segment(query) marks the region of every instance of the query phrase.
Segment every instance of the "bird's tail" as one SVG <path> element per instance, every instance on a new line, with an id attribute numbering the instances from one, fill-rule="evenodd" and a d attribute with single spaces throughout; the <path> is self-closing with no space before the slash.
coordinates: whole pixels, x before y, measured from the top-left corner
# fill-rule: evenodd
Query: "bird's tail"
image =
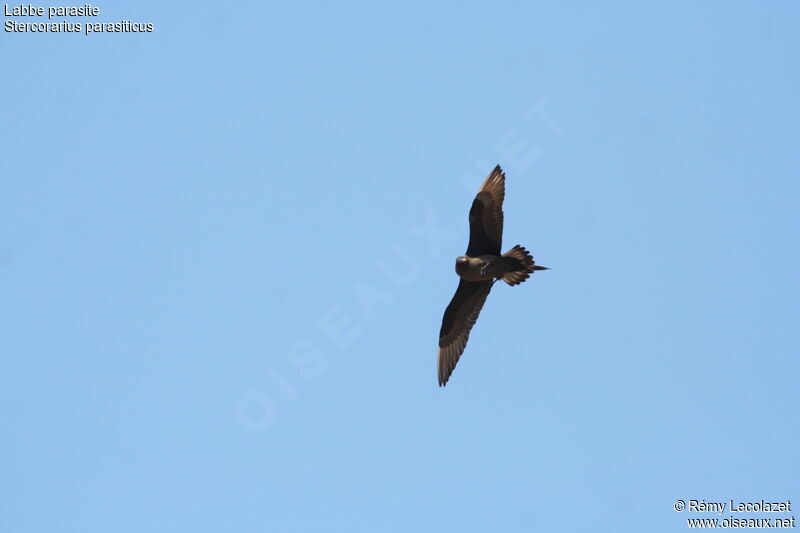
<path id="1" fill-rule="evenodd" d="M 548 268 L 535 265 L 535 261 L 528 251 L 520 245 L 517 245 L 501 256 L 507 260 L 509 271 L 500 278 L 511 286 L 520 284 L 529 278 L 531 273 L 537 270 L 544 270 Z"/>

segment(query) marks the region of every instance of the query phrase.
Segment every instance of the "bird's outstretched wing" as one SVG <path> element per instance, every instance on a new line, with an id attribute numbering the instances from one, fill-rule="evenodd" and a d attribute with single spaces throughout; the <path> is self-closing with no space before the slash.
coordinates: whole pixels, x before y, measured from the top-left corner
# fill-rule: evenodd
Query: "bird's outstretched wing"
<path id="1" fill-rule="evenodd" d="M 438 363 L 438 378 L 440 386 L 445 386 L 466 346 L 469 334 L 476 321 L 493 284 L 492 280 L 473 282 L 461 280 L 454 296 L 444 313 L 439 340 Z"/>
<path id="2" fill-rule="evenodd" d="M 488 176 L 479 190 L 474 200 L 469 214 L 470 230 L 470 238 L 466 255 L 473 257 L 485 254 L 500 255 L 501 253 L 503 226 L 503 213 L 502 206 L 505 194 L 505 175 L 499 164 Z"/>

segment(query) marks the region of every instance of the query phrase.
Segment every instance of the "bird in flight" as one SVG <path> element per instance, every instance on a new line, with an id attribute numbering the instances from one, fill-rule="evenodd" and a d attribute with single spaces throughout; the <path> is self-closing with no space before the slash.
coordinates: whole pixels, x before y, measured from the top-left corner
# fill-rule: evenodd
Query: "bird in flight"
<path id="1" fill-rule="evenodd" d="M 469 213 L 470 237 L 466 254 L 456 258 L 455 270 L 460 278 L 458 287 L 444 314 L 439 337 L 438 364 L 438 379 L 440 387 L 445 386 L 466 346 L 470 332 L 494 283 L 501 279 L 512 286 L 522 283 L 535 271 L 548 268 L 536 265 L 531 255 L 524 247 L 517 245 L 507 252 L 501 255 L 503 224 L 502 204 L 505 196 L 505 174 L 499 165 L 490 173 L 477 193 Z"/>

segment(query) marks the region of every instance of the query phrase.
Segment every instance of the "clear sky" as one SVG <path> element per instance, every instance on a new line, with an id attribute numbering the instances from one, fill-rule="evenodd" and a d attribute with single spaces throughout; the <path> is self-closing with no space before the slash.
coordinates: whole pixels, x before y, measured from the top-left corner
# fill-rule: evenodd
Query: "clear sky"
<path id="1" fill-rule="evenodd" d="M 683 531 L 691 514 L 672 509 L 676 499 L 792 501 L 800 507 L 798 317 L 799 37 L 800 8 L 792 2 L 621 3 L 506 3 L 296 4 L 193 2 L 190 8 L 152 1 L 102 3 L 98 20 L 153 22 L 149 34 L 2 34 L 0 207 L 0 532 L 380 532 Z M 520 243 L 551 269 L 517 287 L 495 286 L 448 387 L 437 387 L 436 356 L 441 316 L 457 285 L 453 259 L 467 249 L 469 205 L 482 177 L 499 162 L 507 171 L 504 249 Z"/>

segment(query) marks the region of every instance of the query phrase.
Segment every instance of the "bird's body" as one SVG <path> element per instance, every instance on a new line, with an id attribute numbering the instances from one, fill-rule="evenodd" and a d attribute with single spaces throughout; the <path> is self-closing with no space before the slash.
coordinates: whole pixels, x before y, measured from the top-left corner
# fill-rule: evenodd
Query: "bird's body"
<path id="1" fill-rule="evenodd" d="M 474 201 L 469 214 L 470 228 L 470 240 L 466 254 L 457 258 L 455 268 L 460 280 L 456 293 L 445 311 L 439 337 L 439 386 L 445 385 L 465 348 L 471 330 L 494 283 L 500 279 L 512 286 L 522 283 L 536 270 L 543 270 L 547 267 L 537 266 L 526 249 L 518 245 L 504 254 L 500 255 L 503 229 L 503 216 L 502 205 L 505 194 L 505 175 L 498 165 L 489 175 L 481 187 Z"/>
<path id="2" fill-rule="evenodd" d="M 477 257 L 462 256 L 457 258 L 455 271 L 462 280 L 473 282 L 501 279 L 506 275 L 510 273 L 524 272 L 526 265 L 519 259 L 515 257 L 484 254 Z"/>

